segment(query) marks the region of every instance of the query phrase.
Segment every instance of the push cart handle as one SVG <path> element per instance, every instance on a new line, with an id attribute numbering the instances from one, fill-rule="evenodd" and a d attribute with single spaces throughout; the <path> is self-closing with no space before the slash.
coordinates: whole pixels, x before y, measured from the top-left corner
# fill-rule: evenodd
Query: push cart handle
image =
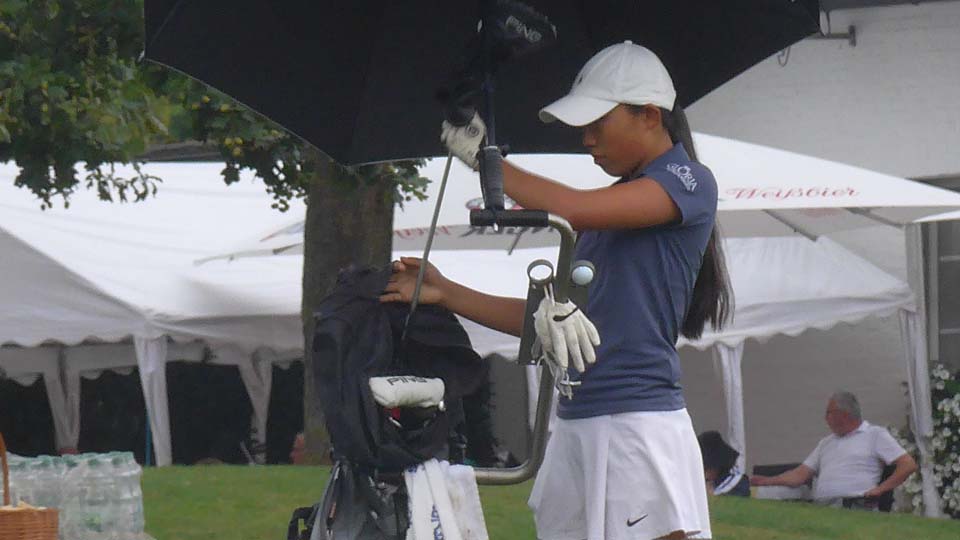
<path id="1" fill-rule="evenodd" d="M 507 468 L 475 468 L 475 476 L 478 484 L 487 485 L 508 485 L 521 483 L 535 476 L 543 461 L 548 433 L 550 416 L 553 408 L 555 379 L 551 370 L 544 367 L 541 372 L 536 413 L 532 436 L 528 445 L 529 453 L 527 460 L 517 467 Z"/>
<path id="2" fill-rule="evenodd" d="M 554 292 L 555 299 L 560 302 L 568 301 L 569 284 L 571 268 L 573 260 L 573 250 L 576 240 L 576 235 L 568 221 L 561 217 L 541 210 L 498 210 L 488 208 L 481 210 L 472 210 L 470 214 L 470 225 L 479 226 L 551 227 L 560 234 L 561 240 L 556 269 L 556 278 Z"/>
<path id="3" fill-rule="evenodd" d="M 501 210 L 484 209 L 470 211 L 470 224 L 473 226 L 493 226 L 526 227 L 546 227 L 550 226 L 549 213 L 539 210 Z"/>
<path id="4" fill-rule="evenodd" d="M 548 434 L 550 416 L 553 408 L 555 380 L 551 369 L 541 369 L 540 382 L 534 426 L 528 445 L 528 456 L 526 461 L 517 467 L 500 469 L 496 468 L 475 468 L 475 476 L 478 483 L 486 485 L 505 485 L 521 483 L 533 477 L 537 472 L 543 460 Z M 573 259 L 573 252 L 576 236 L 570 224 L 564 218 L 544 212 L 527 210 L 493 212 L 485 210 L 478 213 L 489 212 L 489 221 L 482 223 L 474 223 L 474 214 L 479 211 L 471 212 L 471 224 L 476 226 L 497 224 L 502 225 L 516 225 L 511 218 L 502 216 L 513 214 L 539 214 L 545 216 L 548 225 L 560 233 L 561 241 L 553 282 L 555 300 L 565 302 L 568 298 Z M 530 344 L 532 336 L 528 335 L 521 342 Z M 534 331 L 525 324 L 524 335 Z M 531 226 L 531 224 L 519 219 L 521 225 Z"/>

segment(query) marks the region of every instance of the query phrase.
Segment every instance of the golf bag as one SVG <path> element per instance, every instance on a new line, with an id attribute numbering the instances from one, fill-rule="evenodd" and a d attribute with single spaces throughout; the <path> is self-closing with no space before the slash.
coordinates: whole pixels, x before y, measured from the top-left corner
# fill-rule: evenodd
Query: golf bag
<path id="1" fill-rule="evenodd" d="M 468 336 L 454 315 L 438 306 L 422 305 L 408 321 L 409 305 L 380 303 L 379 298 L 390 276 L 391 268 L 344 269 L 333 291 L 314 314 L 312 377 L 324 412 L 334 466 L 322 500 L 311 508 L 297 509 L 290 523 L 289 540 L 362 539 L 402 539 L 407 527 L 406 493 L 403 484 L 403 469 L 433 458 L 446 458 L 451 427 L 462 420 L 461 396 L 474 392 L 484 379 L 482 359 L 471 347 Z M 380 377 L 404 381 L 442 380 L 442 401 L 433 406 L 385 408 L 376 401 L 369 380 Z"/>
<path id="2" fill-rule="evenodd" d="M 369 473 L 356 469 L 349 461 L 337 461 L 333 466 L 322 499 L 315 506 L 298 508 L 293 513 L 288 529 L 287 540 L 403 540 L 408 525 L 407 498 L 403 490 L 402 475 L 399 482 L 377 482 Z"/>

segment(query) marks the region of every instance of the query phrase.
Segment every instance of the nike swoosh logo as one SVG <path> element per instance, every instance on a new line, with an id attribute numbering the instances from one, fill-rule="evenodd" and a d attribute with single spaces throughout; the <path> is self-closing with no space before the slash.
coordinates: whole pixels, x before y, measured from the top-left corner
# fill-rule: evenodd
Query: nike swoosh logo
<path id="1" fill-rule="evenodd" d="M 578 311 L 579 311 L 579 307 L 577 307 L 569 313 L 561 316 L 562 315 L 555 315 L 552 319 L 556 322 L 561 322 L 565 320 L 574 314 Z"/>
<path id="2" fill-rule="evenodd" d="M 628 519 L 626 523 L 628 527 L 631 527 L 635 525 L 647 517 L 647 515 L 644 515 L 634 520 L 632 520 Z"/>

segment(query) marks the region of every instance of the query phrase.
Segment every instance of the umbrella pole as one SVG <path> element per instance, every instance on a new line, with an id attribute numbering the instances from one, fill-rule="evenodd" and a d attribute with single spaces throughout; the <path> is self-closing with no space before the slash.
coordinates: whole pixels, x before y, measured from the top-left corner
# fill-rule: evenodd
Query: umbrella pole
<path id="1" fill-rule="evenodd" d="M 492 30 L 496 24 L 496 5 L 494 0 L 482 0 L 482 24 L 481 28 L 483 77 L 482 89 L 483 103 L 481 114 L 486 125 L 486 144 L 481 150 L 479 158 L 480 179 L 485 209 L 501 212 L 505 208 L 501 157 L 503 153 L 496 143 L 495 90 L 495 81 L 493 61 L 494 36 Z"/>
<path id="2" fill-rule="evenodd" d="M 494 81 L 492 60 L 493 48 L 493 38 L 491 30 L 496 25 L 495 0 L 482 0 L 482 24 L 481 28 L 482 38 L 482 59 L 484 79 L 482 89 L 484 105 L 483 114 L 487 129 L 487 145 L 496 146 L 496 137 L 494 87 Z"/>

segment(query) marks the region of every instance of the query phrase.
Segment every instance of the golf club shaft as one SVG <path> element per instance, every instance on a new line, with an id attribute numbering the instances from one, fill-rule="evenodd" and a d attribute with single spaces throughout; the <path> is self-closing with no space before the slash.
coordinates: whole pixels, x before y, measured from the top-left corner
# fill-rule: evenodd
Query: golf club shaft
<path id="1" fill-rule="evenodd" d="M 443 199 L 453 156 L 452 153 L 448 153 L 440 188 L 429 230 L 416 281 L 412 299 L 410 305 L 410 310 L 405 321 L 404 328 L 401 338 L 401 343 L 405 343 L 409 326 L 419 303 L 419 297 L 428 264 L 429 257 Z"/>

